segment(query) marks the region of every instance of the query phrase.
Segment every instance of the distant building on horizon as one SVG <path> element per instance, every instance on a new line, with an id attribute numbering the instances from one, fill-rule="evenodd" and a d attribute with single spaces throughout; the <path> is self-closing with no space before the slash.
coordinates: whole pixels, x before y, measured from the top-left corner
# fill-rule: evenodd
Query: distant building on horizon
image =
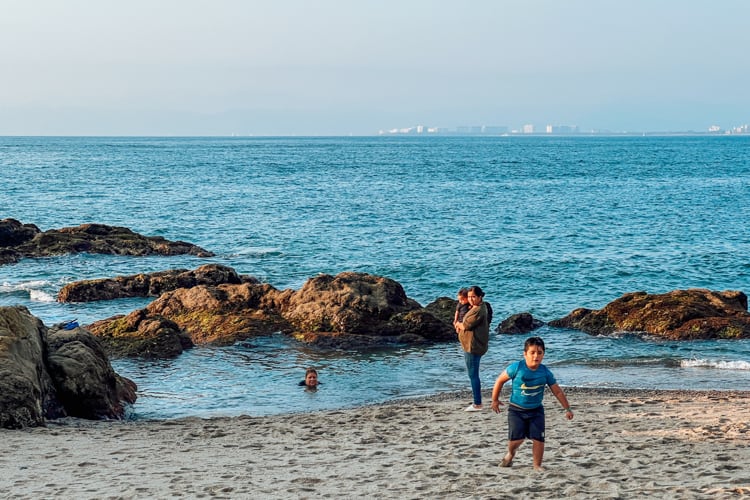
<path id="1" fill-rule="evenodd" d="M 510 129 L 506 126 L 500 126 L 495 125 L 491 126 L 487 126 L 483 127 L 483 133 L 488 134 L 507 134 L 509 130 Z"/>
<path id="2" fill-rule="evenodd" d="M 546 134 L 575 134 L 579 133 L 578 126 L 556 125 L 549 125 L 549 123 L 546 127 Z"/>
<path id="3" fill-rule="evenodd" d="M 638 131 L 614 131 L 603 129 L 588 129 L 583 131 L 576 125 L 555 125 L 549 124 L 537 130 L 533 124 L 525 124 L 519 128 L 496 125 L 468 125 L 458 126 L 454 129 L 443 127 L 434 127 L 419 124 L 414 126 L 402 128 L 393 128 L 386 130 L 380 129 L 377 135 L 393 135 L 450 136 L 475 136 L 479 135 L 492 136 L 523 135 L 576 135 L 580 134 L 591 135 L 720 135 L 750 135 L 750 128 L 747 124 L 731 127 L 726 129 L 718 125 L 710 125 L 704 132 L 686 131 L 662 131 L 658 132 Z"/>
<path id="4" fill-rule="evenodd" d="M 423 125 L 417 125 L 412 127 L 400 128 L 394 128 L 386 130 L 379 130 L 377 135 L 500 135 L 507 134 L 510 129 L 506 126 L 493 125 L 489 126 L 483 125 L 459 126 L 452 130 L 447 128 L 435 127 L 430 127 Z"/>

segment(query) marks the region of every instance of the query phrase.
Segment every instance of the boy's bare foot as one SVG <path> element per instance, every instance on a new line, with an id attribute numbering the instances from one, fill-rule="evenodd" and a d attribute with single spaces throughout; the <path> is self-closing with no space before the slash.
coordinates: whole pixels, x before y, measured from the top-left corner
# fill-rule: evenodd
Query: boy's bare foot
<path id="1" fill-rule="evenodd" d="M 505 455 L 500 464 L 500 467 L 511 467 L 514 456 L 509 453 Z"/>
<path id="2" fill-rule="evenodd" d="M 539 466 L 534 465 L 534 470 L 540 472 L 544 472 L 545 470 L 541 465 Z"/>

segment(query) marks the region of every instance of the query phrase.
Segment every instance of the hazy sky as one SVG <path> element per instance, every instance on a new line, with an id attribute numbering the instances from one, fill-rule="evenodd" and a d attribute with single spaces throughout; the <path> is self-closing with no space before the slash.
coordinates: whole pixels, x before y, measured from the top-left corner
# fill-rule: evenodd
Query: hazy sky
<path id="1" fill-rule="evenodd" d="M 713 124 L 728 128 L 750 122 L 750 0 L 453 0 L 0 0 L 0 135 L 365 135 L 392 128 L 419 125 L 453 128 L 464 125 L 576 125 L 583 129 L 607 129 L 615 131 L 704 130 Z"/>

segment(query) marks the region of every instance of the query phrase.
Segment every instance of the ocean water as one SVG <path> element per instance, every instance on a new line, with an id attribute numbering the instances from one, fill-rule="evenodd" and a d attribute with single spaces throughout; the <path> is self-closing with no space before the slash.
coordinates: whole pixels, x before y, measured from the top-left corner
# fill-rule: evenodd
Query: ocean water
<path id="1" fill-rule="evenodd" d="M 84 324 L 145 306 L 150 299 L 128 299 L 86 304 L 59 304 L 54 300 L 59 289 L 70 281 L 221 263 L 281 288 L 297 289 L 317 273 L 366 272 L 400 281 L 408 295 L 424 305 L 465 285 L 480 284 L 495 311 L 494 325 L 510 314 L 526 311 L 545 321 L 561 317 L 578 307 L 600 308 L 624 293 L 643 290 L 653 294 L 693 287 L 750 291 L 750 137 L 513 137 L 209 138 L 106 138 L 2 137 L 0 143 L 0 218 L 11 217 L 47 230 L 90 222 L 125 226 L 139 233 L 192 242 L 216 253 L 216 257 L 122 257 L 85 254 L 23 261 L 0 267 L 0 305 L 24 305 L 48 325 L 73 318 Z M 130 414 L 135 418 L 171 418 L 188 415 L 261 415 L 335 408 L 470 388 L 458 343 L 364 351 L 317 351 L 279 335 L 247 340 L 228 347 L 198 347 L 171 361 L 112 360 L 117 371 L 138 383 L 139 397 Z M 686 389 L 750 389 L 750 341 L 665 342 L 628 335 L 617 338 L 594 337 L 577 331 L 544 327 L 537 332 L 548 343 L 545 361 L 563 386 Z M 506 365 L 521 356 L 524 336 L 493 336 L 480 373 L 486 391 Z M 297 384 L 309 364 L 319 368 L 322 385 L 318 392 L 304 392 Z"/>

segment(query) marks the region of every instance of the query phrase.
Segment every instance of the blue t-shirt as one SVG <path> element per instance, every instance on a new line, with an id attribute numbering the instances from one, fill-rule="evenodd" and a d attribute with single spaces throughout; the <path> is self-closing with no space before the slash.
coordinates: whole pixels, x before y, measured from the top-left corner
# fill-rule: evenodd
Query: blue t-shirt
<path id="1" fill-rule="evenodd" d="M 535 370 L 530 370 L 526 365 L 525 360 L 521 360 L 510 365 L 505 371 L 512 380 L 512 387 L 510 403 L 525 409 L 533 409 L 541 406 L 544 393 L 545 386 L 551 386 L 556 384 L 556 380 L 550 370 L 542 364 Z"/>

